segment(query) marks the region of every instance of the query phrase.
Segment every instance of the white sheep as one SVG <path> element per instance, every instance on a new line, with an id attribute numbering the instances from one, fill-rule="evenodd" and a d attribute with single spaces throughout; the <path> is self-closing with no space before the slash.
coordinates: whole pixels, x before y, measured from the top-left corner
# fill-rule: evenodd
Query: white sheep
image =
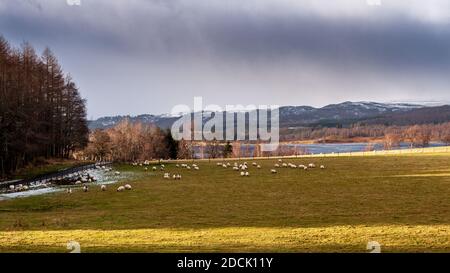
<path id="1" fill-rule="evenodd" d="M 181 178 L 182 178 L 180 174 L 179 173 L 176 177 L 176 179 L 181 180 Z"/>
<path id="2" fill-rule="evenodd" d="M 249 176 L 249 172 L 245 172 L 245 176 L 249 177 L 247 176 Z"/>
<path id="3" fill-rule="evenodd" d="M 282 159 L 278 159 L 278 162 L 281 163 L 282 161 Z"/>
<path id="4" fill-rule="evenodd" d="M 310 168 L 315 168 L 315 164 L 313 163 L 311 163 L 307 166 Z"/>
<path id="5" fill-rule="evenodd" d="M 234 165 L 233 170 L 238 171 L 239 171 L 239 167 L 235 166 Z"/>
<path id="6" fill-rule="evenodd" d="M 118 170 L 117 172 L 116 170 L 115 175 L 120 175 L 121 174 Z"/>
<path id="7" fill-rule="evenodd" d="M 11 185 L 9 186 L 10 190 L 14 190 L 15 188 L 15 186 L 13 185 Z"/>
<path id="8" fill-rule="evenodd" d="M 84 185 L 83 188 L 83 192 L 88 192 L 89 190 L 88 186 L 86 185 Z"/>
<path id="9" fill-rule="evenodd" d="M 282 166 L 283 167 L 285 168 L 289 166 L 285 163 L 283 163 Z"/>
<path id="10" fill-rule="evenodd" d="M 192 168 L 189 166 L 187 166 L 186 169 L 190 170 Z"/>
<path id="11" fill-rule="evenodd" d="M 219 162 L 215 164 L 218 166 L 222 166 L 224 164 Z"/>
<path id="12" fill-rule="evenodd" d="M 102 191 L 106 191 L 107 187 L 106 189 L 106 185 L 101 185 L 101 189 Z"/>
<path id="13" fill-rule="evenodd" d="M 243 172 L 240 172 L 241 177 L 242 176 L 245 176 L 245 172 L 241 171 Z"/>
<path id="14" fill-rule="evenodd" d="M 121 186 L 117 188 L 117 192 L 120 192 L 125 191 L 125 187 L 123 186 Z"/>
<path id="15" fill-rule="evenodd" d="M 146 171 L 148 171 L 148 168 L 146 167 L 143 169 Z"/>
<path id="16" fill-rule="evenodd" d="M 197 166 L 194 167 L 195 170 L 199 170 L 199 167 Z"/>
<path id="17" fill-rule="evenodd" d="M 321 164 L 320 169 L 325 169 L 325 167 L 326 166 L 322 165 Z"/>
<path id="18" fill-rule="evenodd" d="M 176 167 L 179 168 L 181 166 L 178 164 L 176 164 Z"/>
<path id="19" fill-rule="evenodd" d="M 70 188 L 69 187 L 66 191 L 66 193 L 71 194 L 72 193 L 72 189 Z"/>
<path id="20" fill-rule="evenodd" d="M 252 163 L 253 166 L 257 166 L 257 163 L 255 162 Z"/>
<path id="21" fill-rule="evenodd" d="M 274 167 L 279 168 L 281 166 L 278 164 L 274 164 Z"/>
<path id="22" fill-rule="evenodd" d="M 273 169 L 271 169 L 271 173 L 274 174 L 278 173 L 277 172 L 277 170 Z"/>
<path id="23" fill-rule="evenodd" d="M 124 186 L 126 190 L 132 190 L 132 186 L 128 184 L 127 184 Z"/>
<path id="24" fill-rule="evenodd" d="M 163 178 L 165 179 L 169 179 L 170 178 L 170 174 L 169 173 L 165 173 Z"/>
<path id="25" fill-rule="evenodd" d="M 261 166 L 259 165 L 257 165 L 257 169 L 261 169 Z"/>

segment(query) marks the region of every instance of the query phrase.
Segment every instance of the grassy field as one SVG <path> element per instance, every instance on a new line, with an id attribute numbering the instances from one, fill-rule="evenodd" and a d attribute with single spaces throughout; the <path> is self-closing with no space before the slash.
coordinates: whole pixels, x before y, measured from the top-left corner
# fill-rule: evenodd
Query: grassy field
<path id="1" fill-rule="evenodd" d="M 284 159 L 284 161 L 299 164 L 313 163 L 327 165 L 325 170 L 278 169 L 278 174 L 269 173 L 276 160 L 259 160 L 261 171 L 250 165 L 250 177 L 240 177 L 238 172 L 216 166 L 216 162 L 201 162 L 199 171 L 179 169 L 172 164 L 166 164 L 167 171 L 184 175 L 181 181 L 164 180 L 162 171 L 144 171 L 143 167 L 117 166 L 118 170 L 135 172 L 136 176 L 131 180 L 125 181 L 135 188 L 131 191 L 118 193 L 112 184 L 105 193 L 97 187 L 92 187 L 90 192 L 84 193 L 78 190 L 72 194 L 58 193 L 5 201 L 0 201 L 0 252 L 67 252 L 66 243 L 73 240 L 78 241 L 83 252 L 188 252 L 192 251 L 321 252 L 367 252 L 366 247 L 368 241 L 379 241 L 382 252 L 450 252 L 450 153 L 421 153 L 409 155 L 401 155 Z"/>

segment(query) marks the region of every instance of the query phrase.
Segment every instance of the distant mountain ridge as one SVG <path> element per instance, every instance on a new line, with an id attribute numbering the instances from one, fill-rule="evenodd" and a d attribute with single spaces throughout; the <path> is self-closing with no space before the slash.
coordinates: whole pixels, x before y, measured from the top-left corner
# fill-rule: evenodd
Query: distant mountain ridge
<path id="1" fill-rule="evenodd" d="M 320 126 L 329 127 L 339 125 L 343 126 L 357 123 L 370 124 L 402 125 L 415 124 L 446 122 L 450 121 L 450 106 L 427 106 L 418 104 L 400 103 L 355 102 L 349 101 L 337 104 L 332 104 L 319 108 L 308 106 L 284 106 L 279 108 L 280 112 L 280 127 L 284 128 L 291 127 L 311 127 Z M 144 124 L 153 124 L 162 128 L 169 128 L 180 117 L 167 115 L 157 115 L 146 114 L 135 116 L 120 116 L 104 117 L 94 120 L 89 121 L 89 129 L 103 129 L 113 127 L 125 119 L 129 119 L 130 122 L 140 122 Z"/>

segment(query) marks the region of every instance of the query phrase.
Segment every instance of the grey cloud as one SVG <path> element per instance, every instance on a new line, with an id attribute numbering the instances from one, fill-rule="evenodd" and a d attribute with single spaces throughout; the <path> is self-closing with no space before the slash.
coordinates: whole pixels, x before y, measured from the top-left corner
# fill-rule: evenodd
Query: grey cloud
<path id="1" fill-rule="evenodd" d="M 321 104 L 352 99 L 422 99 L 425 91 L 439 99 L 450 99 L 448 90 L 450 85 L 447 74 L 450 68 L 450 21 L 445 13 L 431 18 L 428 13 L 422 14 L 418 2 L 413 0 L 410 9 L 398 9 L 398 0 L 376 10 L 369 10 L 359 1 L 341 1 L 343 6 L 312 5 L 313 1 L 225 1 L 188 1 L 184 0 L 82 1 L 82 7 L 70 7 L 59 1 L 27 0 L 16 6 L 12 0 L 5 0 L 0 6 L 0 32 L 17 43 L 25 40 L 42 47 L 49 44 L 58 54 L 63 64 L 79 81 L 83 93 L 89 101 L 89 113 L 94 116 L 117 113 L 167 112 L 174 103 L 191 102 L 194 95 L 203 95 L 212 103 L 226 102 L 231 103 Z M 107 106 L 101 100 L 106 96 L 111 99 Z M 305 3 L 304 8 L 298 8 L 297 2 Z M 167 100 L 167 93 L 174 94 L 173 98 Z M 118 83 L 111 82 L 120 79 Z"/>

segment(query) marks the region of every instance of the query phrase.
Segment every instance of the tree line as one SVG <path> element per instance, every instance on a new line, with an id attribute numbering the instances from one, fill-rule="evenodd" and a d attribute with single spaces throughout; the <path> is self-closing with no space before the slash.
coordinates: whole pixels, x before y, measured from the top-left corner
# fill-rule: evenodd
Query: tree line
<path id="1" fill-rule="evenodd" d="M 5 38 L 0 35 L 0 175 L 5 176 L 30 163 L 40 158 L 67 158 L 77 149 L 83 148 L 87 144 L 89 131 L 87 126 L 85 101 L 81 97 L 77 87 L 70 76 L 64 73 L 55 56 L 50 49 L 46 48 L 41 56 L 37 55 L 35 49 L 28 43 L 24 43 L 18 48 L 11 46 Z"/>

